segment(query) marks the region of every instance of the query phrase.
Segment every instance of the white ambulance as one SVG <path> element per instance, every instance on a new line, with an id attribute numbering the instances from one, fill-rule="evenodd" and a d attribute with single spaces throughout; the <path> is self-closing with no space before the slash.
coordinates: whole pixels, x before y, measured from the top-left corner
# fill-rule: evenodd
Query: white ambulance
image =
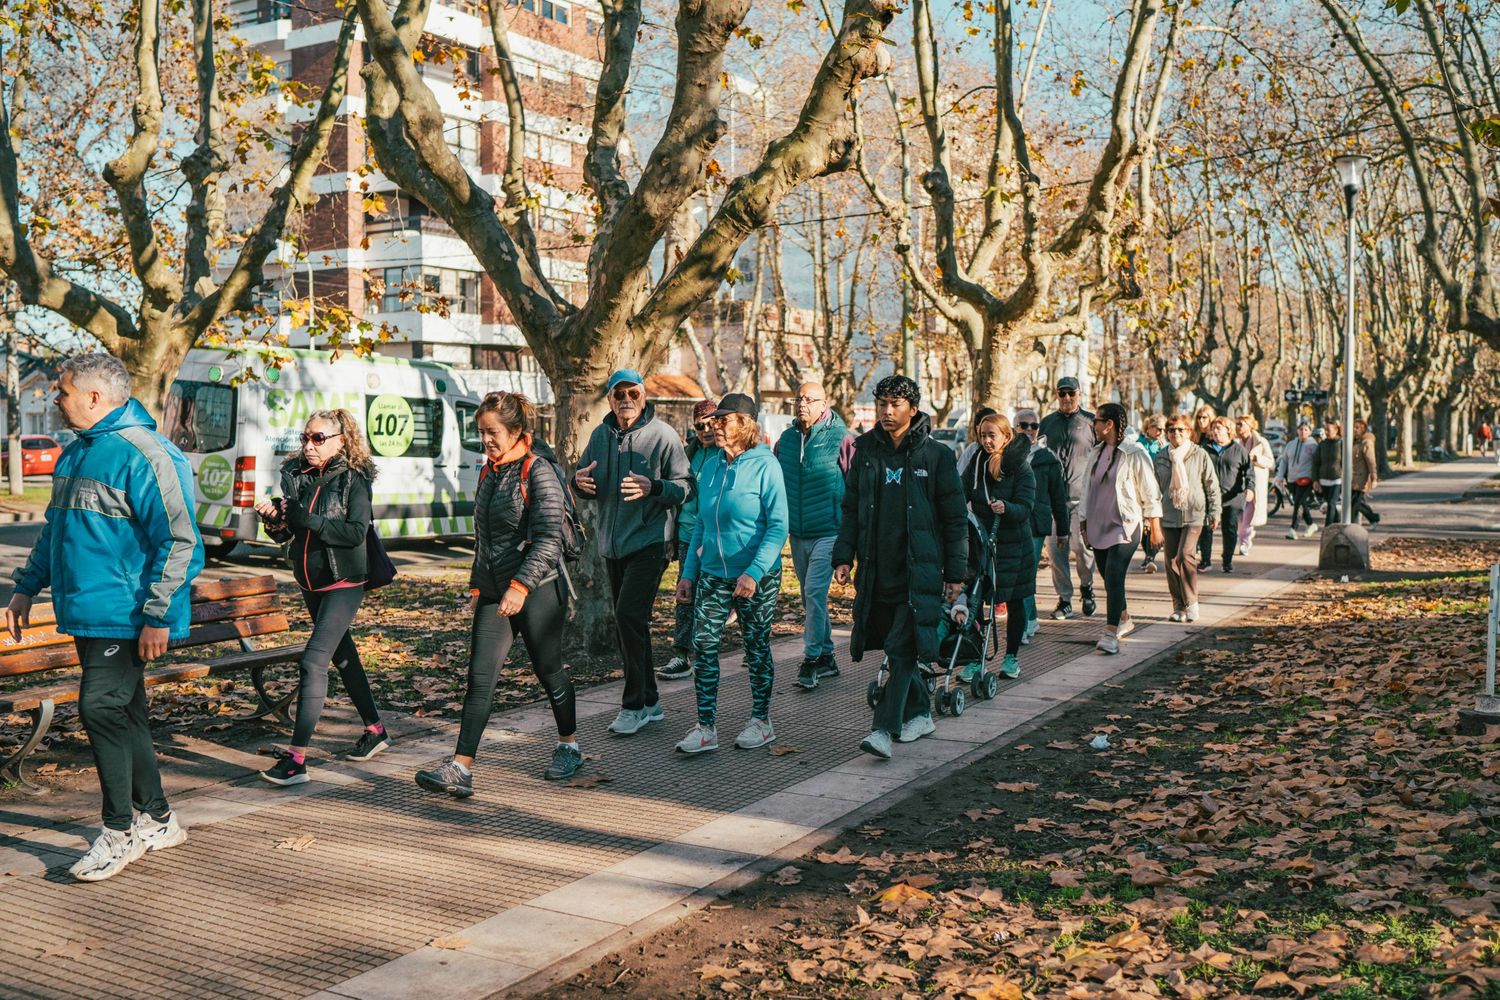
<path id="1" fill-rule="evenodd" d="M 311 412 L 342 407 L 357 415 L 379 471 L 373 493 L 374 520 L 382 539 L 421 539 L 472 536 L 473 496 L 484 457 L 474 421 L 479 401 L 456 372 L 441 363 L 380 357 L 362 359 L 346 354 L 333 361 L 329 352 L 286 349 L 238 352 L 204 348 L 191 350 L 174 382 L 160 430 L 186 454 L 195 470 L 198 523 L 206 546 L 224 552 L 238 542 L 272 545 L 252 508 L 258 498 L 280 495 L 279 472 L 285 458 L 300 447 L 299 437 Z M 281 361 L 279 367 L 266 362 L 272 354 Z"/>

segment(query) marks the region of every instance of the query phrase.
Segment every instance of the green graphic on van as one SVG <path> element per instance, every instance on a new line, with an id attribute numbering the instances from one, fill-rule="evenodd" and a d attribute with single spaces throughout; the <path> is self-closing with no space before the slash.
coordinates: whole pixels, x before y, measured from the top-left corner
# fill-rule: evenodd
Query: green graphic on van
<path id="1" fill-rule="evenodd" d="M 203 497 L 212 500 L 221 500 L 229 494 L 233 478 L 231 466 L 225 459 L 217 455 L 209 455 L 203 459 L 197 472 L 198 490 Z"/>
<path id="2" fill-rule="evenodd" d="M 320 410 L 344 408 L 357 413 L 361 398 L 359 393 L 343 391 L 298 391 L 278 388 L 266 390 L 265 401 L 268 422 L 272 428 L 292 428 L 300 431 L 305 424 L 309 414 Z"/>
<path id="3" fill-rule="evenodd" d="M 387 457 L 398 457 L 405 454 L 414 440 L 415 432 L 412 407 L 408 401 L 400 396 L 391 394 L 382 394 L 371 399 L 367 416 L 368 435 L 372 449 L 376 454 Z"/>

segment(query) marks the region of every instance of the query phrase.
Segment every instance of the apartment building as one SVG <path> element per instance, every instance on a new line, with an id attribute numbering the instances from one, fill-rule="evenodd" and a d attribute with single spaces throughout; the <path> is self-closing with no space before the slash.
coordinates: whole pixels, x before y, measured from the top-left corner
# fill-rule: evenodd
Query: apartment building
<path id="1" fill-rule="evenodd" d="M 318 200 L 295 237 L 305 256 L 283 253 L 281 265 L 268 266 L 264 301 L 275 304 L 293 296 L 345 307 L 396 332 L 380 353 L 439 361 L 472 371 L 473 388 L 522 390 L 542 403 L 551 402 L 551 391 L 494 285 L 466 245 L 443 220 L 376 170 L 361 126 L 365 96 L 359 70 L 371 57 L 362 39 L 352 51 L 349 87 L 325 165 L 312 183 Z M 596 11 L 566 0 L 511 0 L 507 7 L 509 36 L 526 108 L 525 170 L 540 207 L 534 219 L 543 254 L 544 271 L 563 294 L 580 301 L 584 294 L 588 218 L 581 194 L 587 128 L 601 67 L 599 47 L 602 24 Z M 483 187 L 498 196 L 506 162 L 508 117 L 495 65 L 486 5 L 448 2 L 432 6 L 418 66 L 448 118 L 447 143 Z M 327 79 L 341 15 L 329 0 L 231 0 L 232 32 L 276 62 L 282 76 L 319 89 Z M 310 347 L 306 327 L 294 328 L 288 315 L 278 319 L 292 346 Z"/>

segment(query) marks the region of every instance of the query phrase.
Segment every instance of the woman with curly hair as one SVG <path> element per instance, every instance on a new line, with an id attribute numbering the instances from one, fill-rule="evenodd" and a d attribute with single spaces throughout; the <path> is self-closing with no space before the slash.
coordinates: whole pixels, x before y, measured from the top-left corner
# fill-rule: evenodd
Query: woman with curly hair
<path id="1" fill-rule="evenodd" d="M 372 482 L 377 472 L 364 436 L 354 416 L 347 409 L 319 410 L 310 416 L 300 437 L 302 447 L 285 461 L 281 470 L 281 499 L 263 498 L 255 507 L 272 539 L 287 545 L 288 559 L 314 625 L 299 662 L 300 684 L 294 732 L 289 752 L 259 776 L 272 784 L 287 786 L 308 782 L 306 754 L 327 695 L 327 668 L 334 665 L 366 728 L 347 757 L 364 761 L 391 746 L 349 628 L 362 601 L 368 572 L 366 539 L 372 516 Z"/>

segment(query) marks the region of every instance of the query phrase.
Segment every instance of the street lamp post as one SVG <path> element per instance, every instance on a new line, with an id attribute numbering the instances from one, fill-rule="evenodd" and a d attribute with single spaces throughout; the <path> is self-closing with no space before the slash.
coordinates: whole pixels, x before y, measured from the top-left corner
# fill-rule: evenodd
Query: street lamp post
<path id="1" fill-rule="evenodd" d="M 1353 436 L 1353 419 L 1355 400 L 1355 280 L 1354 276 L 1355 236 L 1355 206 L 1362 184 L 1362 176 L 1369 159 L 1363 155 L 1351 154 L 1336 157 L 1334 162 L 1345 194 L 1346 228 L 1346 308 L 1343 371 L 1344 379 L 1343 408 L 1342 486 L 1341 525 L 1352 524 Z"/>

